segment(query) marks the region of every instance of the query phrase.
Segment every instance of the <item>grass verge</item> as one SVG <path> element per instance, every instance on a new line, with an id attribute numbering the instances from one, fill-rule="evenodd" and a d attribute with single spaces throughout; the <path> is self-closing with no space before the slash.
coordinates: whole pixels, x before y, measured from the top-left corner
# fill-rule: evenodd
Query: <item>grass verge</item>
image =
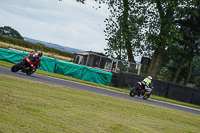
<path id="1" fill-rule="evenodd" d="M 65 132 L 79 132 L 83 133 L 85 132 L 89 133 L 102 132 L 124 133 L 133 132 L 140 133 L 138 132 L 167 133 L 171 132 L 176 133 L 184 133 L 188 132 L 199 133 L 200 131 L 199 127 L 200 123 L 200 115 L 193 114 L 148 104 L 136 102 L 128 100 L 106 96 L 84 91 L 64 87 L 60 87 L 44 83 L 41 83 L 18 78 L 11 76 L 0 75 L 0 127 L 0 132 L 52 132 L 56 133 Z"/>
<path id="2" fill-rule="evenodd" d="M 81 83 L 94 86 L 101 87 L 107 89 L 123 92 L 128 94 L 130 91 L 130 89 L 129 88 L 125 88 L 123 89 L 109 86 L 103 85 L 102 85 L 95 83 L 91 82 L 78 79 L 63 75 L 54 73 L 52 73 L 40 70 L 38 70 L 37 69 L 36 74 L 46 75 L 44 76 L 49 76 L 62 79 L 67 80 L 68 80 Z M 161 101 L 166 102 L 172 103 L 185 106 L 194 108 L 199 109 L 200 109 L 200 106 L 192 104 L 182 102 L 170 99 L 169 99 L 162 97 L 154 95 L 150 95 L 152 96 L 149 98 Z M 8 62 L 0 61 L 0 66 L 4 67 L 11 68 L 11 67 L 13 64 Z"/>

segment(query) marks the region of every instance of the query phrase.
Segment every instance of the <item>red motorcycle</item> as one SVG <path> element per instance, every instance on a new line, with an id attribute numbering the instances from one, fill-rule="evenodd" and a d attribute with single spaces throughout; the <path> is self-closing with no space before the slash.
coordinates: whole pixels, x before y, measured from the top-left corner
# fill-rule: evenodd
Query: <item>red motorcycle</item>
<path id="1" fill-rule="evenodd" d="M 39 64 L 36 62 L 31 65 L 30 64 L 29 62 L 31 61 L 29 59 L 27 55 L 25 58 L 22 58 L 21 62 L 13 65 L 11 68 L 12 73 L 13 72 L 16 72 L 20 70 L 24 73 L 28 74 L 26 75 L 31 75 L 32 74 L 36 71 L 36 67 L 33 66 L 33 64 L 37 66 Z M 33 69 L 30 69 L 31 68 Z"/>
<path id="2" fill-rule="evenodd" d="M 133 97 L 136 95 L 138 96 L 142 95 L 144 100 L 148 99 L 150 96 L 152 92 L 152 88 L 154 87 L 149 88 L 151 87 L 147 86 L 149 89 L 147 90 L 144 89 L 142 83 L 141 82 L 137 82 L 137 87 L 132 88 L 130 92 L 130 96 Z"/>

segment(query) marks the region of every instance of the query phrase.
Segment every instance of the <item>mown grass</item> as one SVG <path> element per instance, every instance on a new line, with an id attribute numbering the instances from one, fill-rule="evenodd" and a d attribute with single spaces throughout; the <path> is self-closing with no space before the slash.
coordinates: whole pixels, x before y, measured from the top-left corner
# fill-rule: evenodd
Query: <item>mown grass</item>
<path id="1" fill-rule="evenodd" d="M 38 70 L 37 69 L 36 74 L 46 75 L 44 76 L 49 76 L 62 79 L 67 80 L 68 80 L 81 83 L 90 85 L 95 86 L 101 87 L 107 89 L 123 92 L 128 94 L 130 91 L 130 89 L 128 88 L 122 88 L 124 89 L 109 86 L 103 85 L 102 85 L 95 83 L 91 82 L 78 79 L 63 75 L 54 73 L 47 72 L 45 71 Z M 149 98 L 156 100 L 172 103 L 181 105 L 194 108 L 200 109 L 200 106 L 192 104 L 182 102 L 170 99 L 169 99 L 162 97 L 154 95 L 150 95 L 152 96 Z M 0 61 L 0 66 L 4 67 L 11 68 L 11 67 L 13 64 L 8 62 Z"/>
<path id="2" fill-rule="evenodd" d="M 125 133 L 135 132 L 165 133 L 173 132 L 174 133 L 183 133 L 190 132 L 199 133 L 200 131 L 199 124 L 200 126 L 200 115 L 193 114 L 180 111 L 157 106 L 123 99 L 106 96 L 84 91 L 51 85 L 18 78 L 11 76 L 0 75 L 0 127 L 0 132 L 20 132 L 18 133 L 27 132 L 72 132 L 91 133 L 102 132 Z"/>

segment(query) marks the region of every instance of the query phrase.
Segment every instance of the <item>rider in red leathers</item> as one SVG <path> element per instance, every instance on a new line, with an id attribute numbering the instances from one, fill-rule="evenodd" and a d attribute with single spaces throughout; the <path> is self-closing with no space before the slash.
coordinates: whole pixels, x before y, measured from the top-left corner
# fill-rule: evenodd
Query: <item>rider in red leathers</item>
<path id="1" fill-rule="evenodd" d="M 26 60 L 29 64 L 29 71 L 31 72 L 35 72 L 35 71 L 40 65 L 41 56 L 44 54 L 40 51 L 39 50 L 36 54 L 36 52 L 30 53 L 30 55 L 25 57 Z"/>

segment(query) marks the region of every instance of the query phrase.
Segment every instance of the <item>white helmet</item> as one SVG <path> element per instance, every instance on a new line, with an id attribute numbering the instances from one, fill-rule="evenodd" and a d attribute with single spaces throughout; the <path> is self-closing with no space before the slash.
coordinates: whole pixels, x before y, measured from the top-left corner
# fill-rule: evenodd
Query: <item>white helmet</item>
<path id="1" fill-rule="evenodd" d="M 152 77 L 150 76 L 147 77 L 151 80 L 152 80 Z"/>

